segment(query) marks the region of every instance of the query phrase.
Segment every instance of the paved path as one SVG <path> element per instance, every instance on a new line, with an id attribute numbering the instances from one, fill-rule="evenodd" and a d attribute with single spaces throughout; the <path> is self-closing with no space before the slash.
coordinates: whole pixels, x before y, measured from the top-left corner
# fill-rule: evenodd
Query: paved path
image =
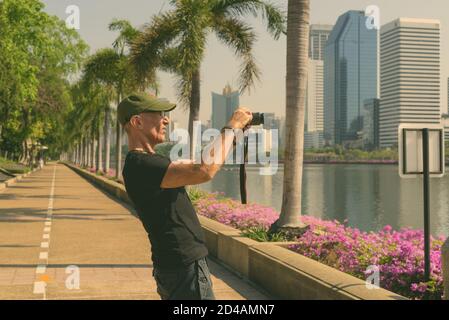
<path id="1" fill-rule="evenodd" d="M 51 163 L 42 169 L 0 192 L 0 299 L 159 299 L 152 273 L 149 242 L 140 221 L 132 215 L 130 208 L 108 196 L 62 164 Z M 212 260 L 210 266 L 215 293 L 218 299 L 267 299 L 265 295 Z M 79 272 L 79 290 L 76 286 Z"/>

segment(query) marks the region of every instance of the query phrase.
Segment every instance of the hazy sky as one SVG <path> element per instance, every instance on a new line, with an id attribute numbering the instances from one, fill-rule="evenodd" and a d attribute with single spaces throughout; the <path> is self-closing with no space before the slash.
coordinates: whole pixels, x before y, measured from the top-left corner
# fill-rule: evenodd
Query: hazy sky
<path id="1" fill-rule="evenodd" d="M 441 102 L 442 110 L 447 110 L 447 79 L 449 75 L 449 43 L 447 39 L 449 23 L 449 1 L 445 0 L 369 0 L 311 0 L 311 23 L 334 24 L 339 15 L 349 10 L 363 10 L 370 5 L 377 5 L 380 9 L 380 15 L 381 25 L 400 17 L 425 18 L 439 19 L 441 23 L 442 98 Z M 140 27 L 151 20 L 151 17 L 161 11 L 169 10 L 170 6 L 166 0 L 44 0 L 47 12 L 56 15 L 65 20 L 67 16 L 65 12 L 68 5 L 77 5 L 80 9 L 81 24 L 79 32 L 84 40 L 90 45 L 92 53 L 101 48 L 111 46 L 116 34 L 107 30 L 107 26 L 113 18 L 127 19 L 136 27 Z M 254 51 L 257 61 L 262 72 L 261 80 L 252 91 L 241 96 L 240 100 L 241 104 L 250 107 L 252 111 L 267 112 L 274 112 L 278 115 L 285 115 L 285 108 L 286 40 L 284 35 L 277 41 L 273 40 L 268 34 L 262 22 L 251 17 L 246 20 L 255 28 L 258 38 Z M 229 82 L 233 87 L 237 87 L 239 62 L 233 55 L 232 50 L 222 45 L 216 40 L 215 36 L 211 36 L 208 40 L 206 55 L 201 72 L 202 83 L 201 88 L 201 120 L 209 119 L 211 110 L 211 91 L 221 93 L 224 86 Z M 164 73 L 159 73 L 161 88 L 160 96 L 175 100 L 174 79 L 171 75 Z M 179 108 L 174 113 L 172 118 L 179 121 L 182 126 L 186 126 L 188 114 Z M 277 4 L 286 11 L 287 5 L 287 0 L 272 0 Z"/>

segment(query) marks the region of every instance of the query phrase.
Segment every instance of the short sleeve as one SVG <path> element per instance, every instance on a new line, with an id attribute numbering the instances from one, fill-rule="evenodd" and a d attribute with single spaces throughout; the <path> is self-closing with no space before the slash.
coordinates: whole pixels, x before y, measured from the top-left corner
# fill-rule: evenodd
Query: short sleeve
<path id="1" fill-rule="evenodd" d="M 160 186 L 170 163 L 170 161 L 168 158 L 158 155 L 145 155 L 140 158 L 138 168 L 140 172 L 136 172 L 137 175 L 141 174 L 141 176 L 144 180 L 146 185 L 156 188 L 160 188 Z"/>

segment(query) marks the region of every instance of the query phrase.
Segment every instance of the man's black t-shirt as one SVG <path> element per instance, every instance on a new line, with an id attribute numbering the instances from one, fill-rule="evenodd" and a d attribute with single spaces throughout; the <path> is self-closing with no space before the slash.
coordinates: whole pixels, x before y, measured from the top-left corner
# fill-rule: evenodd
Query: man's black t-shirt
<path id="1" fill-rule="evenodd" d="M 133 203 L 143 225 L 148 234 L 152 249 L 152 257 L 155 267 L 173 268 L 189 264 L 208 255 L 208 251 L 205 245 L 204 236 L 196 213 L 184 187 L 168 189 L 162 189 L 160 185 L 170 163 L 169 159 L 160 155 L 133 151 L 127 154 L 123 170 L 124 183 L 128 194 Z"/>

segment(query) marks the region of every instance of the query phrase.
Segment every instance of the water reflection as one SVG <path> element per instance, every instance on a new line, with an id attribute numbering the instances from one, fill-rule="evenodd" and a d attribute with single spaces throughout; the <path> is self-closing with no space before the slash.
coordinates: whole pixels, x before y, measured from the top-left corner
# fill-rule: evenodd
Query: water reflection
<path id="1" fill-rule="evenodd" d="M 317 165 L 304 165 L 302 204 L 303 214 L 311 215 L 319 218 L 343 221 L 347 219 L 349 225 L 367 231 L 380 229 L 387 224 L 396 229 L 402 227 L 423 228 L 423 218 L 422 179 L 400 179 L 397 166 L 385 165 Z M 247 188 L 249 201 L 271 206 L 280 212 L 282 197 L 282 189 L 283 169 L 281 166 L 275 176 L 260 176 L 258 169 L 247 169 Z M 431 180 L 431 233 L 437 235 L 449 235 L 449 207 L 448 202 L 449 176 L 443 178 Z M 226 196 L 240 200 L 239 179 L 239 170 L 236 168 L 231 170 L 227 169 L 220 171 L 212 181 L 199 186 L 204 190 L 224 192 Z"/>

